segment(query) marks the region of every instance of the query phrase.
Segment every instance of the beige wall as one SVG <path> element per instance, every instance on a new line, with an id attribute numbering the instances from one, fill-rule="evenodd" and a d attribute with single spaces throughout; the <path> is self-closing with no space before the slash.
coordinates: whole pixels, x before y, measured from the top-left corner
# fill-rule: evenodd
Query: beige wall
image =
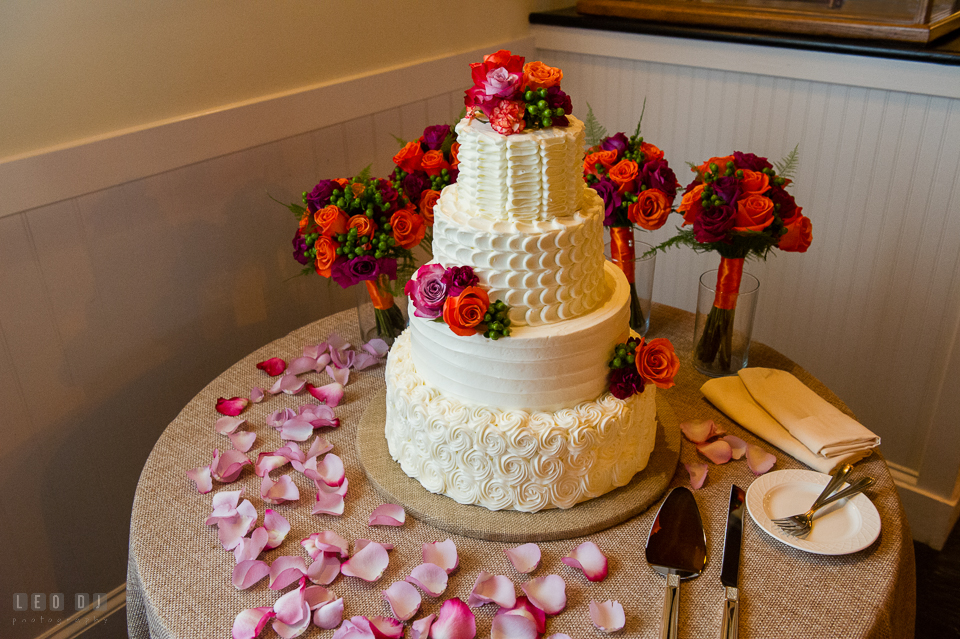
<path id="1" fill-rule="evenodd" d="M 526 35 L 530 11 L 571 3 L 546 0 L 489 0 L 482 4 L 445 0 L 174 0 L 159 2 L 120 0 L 3 0 L 0 9 L 0 109 L 0 159 L 34 153 L 42 149 L 224 107 L 228 105 L 462 51 L 470 50 Z"/>

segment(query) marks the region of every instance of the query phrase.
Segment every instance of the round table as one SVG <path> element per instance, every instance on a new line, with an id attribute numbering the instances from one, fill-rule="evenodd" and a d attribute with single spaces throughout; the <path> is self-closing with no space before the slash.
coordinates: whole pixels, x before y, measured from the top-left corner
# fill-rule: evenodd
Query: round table
<path id="1" fill-rule="evenodd" d="M 129 633 L 132 638 L 230 638 L 233 620 L 242 609 L 272 605 L 282 592 L 270 590 L 265 579 L 244 592 L 230 584 L 235 557 L 219 545 L 216 527 L 203 525 L 217 491 L 243 489 L 262 519 L 265 505 L 259 497 L 259 478 L 247 468 L 233 484 L 215 484 L 213 493 L 199 494 L 184 472 L 210 463 L 213 448 L 231 448 L 229 439 L 214 432 L 216 398 L 247 395 L 253 386 L 268 387 L 273 381 L 254 366 L 268 357 L 296 358 L 306 345 L 321 343 L 334 331 L 356 344 L 358 335 L 356 311 L 346 311 L 305 326 L 249 355 L 211 382 L 183 410 L 159 438 L 140 476 L 132 512 L 129 546 L 127 606 Z M 368 400 L 384 388 L 383 367 L 352 372 L 344 400 L 335 410 L 342 426 L 319 431 L 344 461 L 349 485 L 344 516 L 310 515 L 314 487 L 304 476 L 286 468 L 302 493 L 300 501 L 271 507 L 289 519 L 292 528 L 283 545 L 260 556 L 267 563 L 282 555 L 307 555 L 298 541 L 317 531 L 333 530 L 351 542 L 362 538 L 396 545 L 383 578 L 374 584 L 341 575 L 328 587 L 345 601 L 344 617 L 391 615 L 381 592 L 421 563 L 422 544 L 453 538 L 461 561 L 440 598 L 424 596 L 422 609 L 413 619 L 437 612 L 443 600 L 456 596 L 465 601 L 480 570 L 509 576 L 517 586 L 535 577 L 558 573 L 567 582 L 567 609 L 547 621 L 547 635 L 563 631 L 572 637 L 601 636 L 589 619 L 589 601 L 619 600 L 627 614 L 623 637 L 658 637 L 665 581 L 645 563 L 644 546 L 659 503 L 627 522 L 584 538 L 540 543 L 543 562 L 530 576 L 517 573 L 502 551 L 515 545 L 452 535 L 409 517 L 402 527 L 367 526 L 369 513 L 384 500 L 368 483 L 358 459 L 355 428 Z M 740 580 L 740 637 L 888 638 L 913 637 L 915 612 L 915 566 L 911 536 L 893 481 L 880 453 L 858 464 L 855 473 L 872 475 L 878 482 L 867 494 L 881 514 L 881 537 L 865 550 L 842 556 L 820 556 L 796 550 L 770 537 L 746 514 Z M 682 584 L 680 637 L 714 639 L 719 633 L 724 591 L 719 579 L 728 498 L 731 482 L 746 489 L 755 478 L 743 460 L 710 467 L 706 485 L 695 493 L 707 538 L 708 563 L 702 576 Z M 668 337 L 674 344 L 682 363 L 676 386 L 663 392 L 680 420 L 712 418 L 729 432 L 778 455 L 774 470 L 806 467 L 734 424 L 704 400 L 698 389 L 706 379 L 690 365 L 694 316 L 678 309 L 655 304 L 648 337 Z M 281 447 L 279 435 L 264 423 L 266 415 L 282 407 L 294 407 L 314 401 L 305 393 L 297 396 L 279 395 L 249 406 L 242 415 L 258 437 L 248 456 Z M 589 583 L 580 572 L 564 565 L 560 559 L 585 539 L 593 540 L 609 558 L 609 575 L 603 582 Z M 771 348 L 756 343 L 751 346 L 750 365 L 788 370 L 841 410 L 850 412 L 832 392 L 801 368 Z M 699 460 L 695 447 L 685 440 L 671 486 L 690 485 L 683 463 Z M 488 637 L 496 604 L 476 608 L 477 637 Z M 305 637 L 331 637 L 334 631 L 311 627 Z M 306 375 L 316 386 L 330 381 L 324 373 Z M 277 636 L 269 627 L 260 636 Z"/>

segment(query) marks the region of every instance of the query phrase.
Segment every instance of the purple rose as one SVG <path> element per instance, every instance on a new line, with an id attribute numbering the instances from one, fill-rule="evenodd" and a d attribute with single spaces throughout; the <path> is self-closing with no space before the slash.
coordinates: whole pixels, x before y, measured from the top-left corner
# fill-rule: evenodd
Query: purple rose
<path id="1" fill-rule="evenodd" d="M 447 297 L 448 287 L 444 277 L 445 273 L 444 266 L 437 264 L 428 264 L 419 268 L 414 279 L 409 280 L 405 287 L 404 291 L 415 306 L 414 316 L 425 318 L 434 319 L 441 317 L 444 303 Z"/>
<path id="2" fill-rule="evenodd" d="M 601 149 L 607 151 L 613 150 L 617 152 L 617 160 L 621 159 L 628 146 L 628 139 L 624 133 L 620 132 L 606 138 L 600 144 Z"/>
<path id="3" fill-rule="evenodd" d="M 781 219 L 785 222 L 792 219 L 800 210 L 797 206 L 793 196 L 788 193 L 782 188 L 778 186 L 772 186 L 765 194 L 774 204 L 780 206 L 776 210 Z"/>
<path id="4" fill-rule="evenodd" d="M 558 87 L 560 86 L 552 86 L 547 89 L 547 95 L 546 100 L 550 109 L 562 108 L 567 113 L 572 113 L 572 102 L 569 96 Z M 554 118 L 555 123 L 558 118 Z"/>
<path id="5" fill-rule="evenodd" d="M 423 192 L 431 187 L 431 183 L 426 173 L 421 171 L 408 174 L 402 181 L 402 186 L 404 193 L 409 200 L 414 203 L 418 203 Z"/>
<path id="6" fill-rule="evenodd" d="M 308 208 L 311 212 L 315 212 L 329 204 L 332 192 L 339 188 L 338 184 L 331 180 L 321 180 L 307 196 L 306 201 Z"/>
<path id="7" fill-rule="evenodd" d="M 732 176 L 726 176 L 715 181 L 714 188 L 717 194 L 729 205 L 734 205 L 741 195 L 740 188 L 740 184 L 736 177 Z"/>
<path id="8" fill-rule="evenodd" d="M 303 265 L 307 265 L 311 262 L 311 258 L 305 253 L 309 248 L 305 239 L 298 228 L 292 243 L 294 248 L 293 255 L 296 261 Z"/>
<path id="9" fill-rule="evenodd" d="M 767 159 L 756 155 L 752 153 L 743 153 L 736 150 L 733 154 L 735 166 L 740 169 L 746 169 L 754 171 L 760 171 L 765 168 L 773 168 Z"/>
<path id="10" fill-rule="evenodd" d="M 609 391 L 617 398 L 622 400 L 627 399 L 633 395 L 643 392 L 644 387 L 644 383 L 635 366 L 625 366 L 625 367 L 611 370 L 610 376 Z"/>
<path id="11" fill-rule="evenodd" d="M 605 214 L 604 225 L 610 226 L 615 222 L 614 217 L 615 212 L 622 202 L 622 198 L 618 191 L 618 187 L 613 181 L 605 177 L 592 185 L 592 187 L 600 196 L 603 199 L 605 207 Z"/>
<path id="12" fill-rule="evenodd" d="M 450 126 L 445 124 L 426 127 L 420 140 L 426 145 L 429 150 L 439 150 L 450 132 Z"/>
<path id="13" fill-rule="evenodd" d="M 724 205 L 715 207 L 705 207 L 693 223 L 694 238 L 701 243 L 719 242 L 727 240 L 727 233 L 734 226 L 736 210 L 731 206 Z"/>
<path id="14" fill-rule="evenodd" d="M 679 185 L 676 177 L 672 169 L 670 169 L 666 161 L 662 159 L 658 159 L 646 163 L 642 168 L 639 175 L 640 183 L 660 190 L 667 194 L 671 199 L 675 198 Z"/>
<path id="15" fill-rule="evenodd" d="M 459 295 L 466 287 L 478 285 L 479 279 L 470 266 L 455 266 L 447 268 L 443 275 L 444 283 L 446 284 L 448 295 L 455 297 Z"/>
<path id="16" fill-rule="evenodd" d="M 505 99 L 514 99 L 520 91 L 523 77 L 522 73 L 513 73 L 508 71 L 506 67 L 497 67 L 488 72 L 482 84 L 484 92 L 488 96 Z"/>
<path id="17" fill-rule="evenodd" d="M 459 173 L 458 167 L 453 167 L 448 170 L 449 181 L 450 185 L 456 183 Z"/>

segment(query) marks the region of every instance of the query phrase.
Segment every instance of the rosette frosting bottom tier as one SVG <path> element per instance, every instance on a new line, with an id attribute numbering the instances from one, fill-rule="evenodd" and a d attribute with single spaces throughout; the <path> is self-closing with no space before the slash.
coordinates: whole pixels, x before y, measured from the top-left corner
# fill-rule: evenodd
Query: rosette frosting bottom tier
<path id="1" fill-rule="evenodd" d="M 408 476 L 418 480 L 428 491 L 446 495 L 463 504 L 476 504 L 492 510 L 513 510 L 532 512 L 550 508 L 568 508 L 627 484 L 635 474 L 646 467 L 656 439 L 656 387 L 648 384 L 644 391 L 623 401 L 606 392 L 597 399 L 552 412 L 514 410 L 471 404 L 444 395 L 418 374 L 412 358 L 409 328 L 391 348 L 386 365 L 386 417 L 385 434 L 390 454 Z"/>

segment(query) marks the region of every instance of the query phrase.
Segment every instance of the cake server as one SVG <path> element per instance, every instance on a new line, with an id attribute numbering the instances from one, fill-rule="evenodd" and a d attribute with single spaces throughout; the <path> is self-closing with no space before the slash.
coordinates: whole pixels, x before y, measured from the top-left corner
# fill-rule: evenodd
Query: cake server
<path id="1" fill-rule="evenodd" d="M 660 639 L 677 639 L 680 581 L 700 576 L 706 563 L 706 541 L 700 513 L 692 492 L 684 487 L 674 487 L 661 506 L 654 521 L 647 541 L 645 553 L 648 564 L 657 572 L 666 577 L 666 587 Z"/>
<path id="2" fill-rule="evenodd" d="M 745 492 L 736 485 L 732 485 L 730 495 L 722 560 L 720 580 L 725 589 L 725 600 L 720 639 L 738 639 L 739 602 L 738 579 L 740 562 L 743 530 L 743 518 L 745 506 Z"/>

